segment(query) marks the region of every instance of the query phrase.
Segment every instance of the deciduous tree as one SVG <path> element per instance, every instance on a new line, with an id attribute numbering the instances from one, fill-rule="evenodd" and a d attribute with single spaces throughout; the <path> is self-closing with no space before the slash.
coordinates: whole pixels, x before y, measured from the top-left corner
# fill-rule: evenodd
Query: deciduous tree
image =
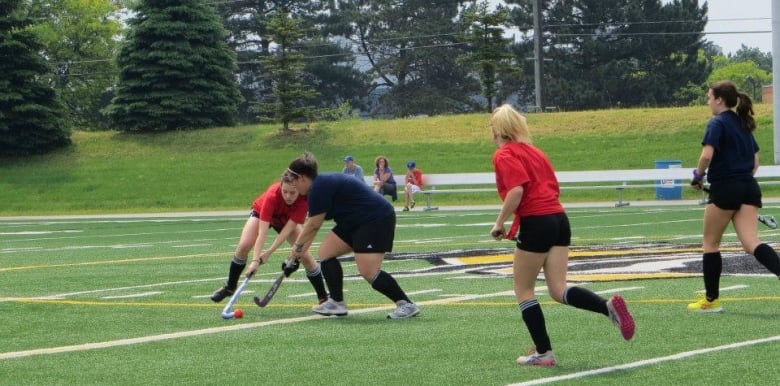
<path id="1" fill-rule="evenodd" d="M 81 128 L 106 128 L 108 123 L 99 111 L 109 102 L 106 94 L 118 74 L 113 59 L 116 52 L 118 38 L 121 31 L 121 25 L 115 12 L 119 8 L 109 0 L 31 0 L 31 16 L 40 21 L 34 25 L 34 30 L 39 34 L 45 47 L 45 54 L 54 69 L 51 84 L 57 89 L 66 108 L 68 121 Z"/>

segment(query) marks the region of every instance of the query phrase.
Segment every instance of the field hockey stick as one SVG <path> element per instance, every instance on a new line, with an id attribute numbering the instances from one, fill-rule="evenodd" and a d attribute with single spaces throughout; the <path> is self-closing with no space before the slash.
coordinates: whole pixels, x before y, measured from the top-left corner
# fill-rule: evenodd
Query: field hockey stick
<path id="1" fill-rule="evenodd" d="M 277 291 L 285 277 L 289 276 L 285 272 L 284 268 L 283 270 L 277 277 L 272 284 L 268 291 L 262 299 L 256 296 L 253 299 L 256 305 L 261 308 L 266 306 L 271 300 Z M 285 263 L 285 268 L 291 268 L 296 260 L 291 257 Z"/>
<path id="2" fill-rule="evenodd" d="M 234 304 L 237 300 L 244 289 L 247 285 L 251 277 L 246 277 L 242 283 L 236 290 L 224 308 L 221 314 L 223 319 L 241 318 L 244 312 L 239 309 L 235 311 L 231 311 Z"/>

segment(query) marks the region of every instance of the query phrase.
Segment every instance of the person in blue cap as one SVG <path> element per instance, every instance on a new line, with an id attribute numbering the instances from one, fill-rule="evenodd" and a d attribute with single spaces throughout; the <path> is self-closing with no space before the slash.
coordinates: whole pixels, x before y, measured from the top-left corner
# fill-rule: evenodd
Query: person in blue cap
<path id="1" fill-rule="evenodd" d="M 413 198 L 413 194 L 421 191 L 423 186 L 422 171 L 416 167 L 415 161 L 409 161 L 407 164 L 407 172 L 405 178 L 405 205 L 402 211 L 408 211 L 415 206 L 415 202 Z"/>
<path id="2" fill-rule="evenodd" d="M 342 173 L 353 176 L 361 181 L 365 182 L 363 168 L 359 165 L 355 163 L 355 158 L 351 155 L 347 155 L 344 159 L 345 167 L 342 169 Z"/>

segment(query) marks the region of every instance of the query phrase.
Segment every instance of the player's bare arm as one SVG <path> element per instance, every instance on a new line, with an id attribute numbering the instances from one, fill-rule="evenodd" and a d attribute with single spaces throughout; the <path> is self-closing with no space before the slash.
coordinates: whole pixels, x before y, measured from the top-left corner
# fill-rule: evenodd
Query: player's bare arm
<path id="1" fill-rule="evenodd" d="M 255 246 L 254 251 L 254 257 L 251 262 L 246 271 L 246 276 L 252 276 L 256 272 L 258 267 L 268 261 L 272 253 L 278 249 L 287 239 L 297 225 L 293 220 L 289 220 L 285 226 L 274 240 L 272 244 L 268 249 L 262 250 L 270 224 L 266 222 L 261 221 L 260 225 L 261 233 L 265 230 L 265 234 L 262 238 L 262 243 L 259 236 Z"/>
<path id="2" fill-rule="evenodd" d="M 263 252 L 264 245 L 266 241 L 269 229 L 270 229 L 270 223 L 266 221 L 260 220 L 258 224 L 258 235 L 255 241 L 255 245 L 253 249 L 253 260 L 258 260 L 261 256 Z M 262 262 L 266 262 L 263 259 Z"/>
<path id="3" fill-rule="evenodd" d="M 521 201 L 523 193 L 523 189 L 522 186 L 518 186 L 508 191 L 494 225 L 491 231 L 491 236 L 498 240 L 502 239 L 506 233 L 505 227 L 505 223 L 508 217 L 514 213 Z"/>
<path id="4" fill-rule="evenodd" d="M 296 259 L 300 259 L 303 255 L 309 249 L 315 238 L 317 233 L 324 222 L 325 217 L 325 212 L 306 219 L 302 230 L 295 242 L 293 246 L 292 256 Z"/>

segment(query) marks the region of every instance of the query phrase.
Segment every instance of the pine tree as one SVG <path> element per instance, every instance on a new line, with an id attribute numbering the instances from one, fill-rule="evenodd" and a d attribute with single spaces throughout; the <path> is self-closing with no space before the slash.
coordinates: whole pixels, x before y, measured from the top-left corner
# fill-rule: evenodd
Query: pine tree
<path id="1" fill-rule="evenodd" d="M 39 54 L 42 50 L 42 45 L 37 37 L 30 29 L 32 22 L 27 16 L 27 12 L 22 7 L 22 0 L 0 0 L 0 156 L 15 156 L 45 153 L 70 144 L 70 132 L 65 126 L 63 107 L 54 90 L 43 81 L 51 71 L 44 59 Z"/>
<path id="2" fill-rule="evenodd" d="M 509 23 L 509 13 L 508 9 L 501 7 L 493 11 L 489 10 L 490 5 L 486 0 L 466 7 L 461 15 L 461 22 L 464 32 L 460 38 L 468 45 L 468 52 L 458 58 L 460 62 L 473 66 L 482 86 L 482 95 L 486 100 L 486 112 L 493 112 L 493 103 L 499 92 L 499 85 L 503 76 L 508 77 L 516 71 L 513 66 L 511 53 L 509 49 L 511 43 L 510 39 L 503 37 L 504 29 Z"/>
<path id="3" fill-rule="evenodd" d="M 299 22 L 283 12 L 278 12 L 269 23 L 269 28 L 274 41 L 278 46 L 272 55 L 262 57 L 261 60 L 270 73 L 273 86 L 273 100 L 268 102 L 264 107 L 272 113 L 275 118 L 282 122 L 282 132 L 289 131 L 290 122 L 297 119 L 311 120 L 315 114 L 314 108 L 309 104 L 313 98 L 317 96 L 317 92 L 303 82 L 303 55 L 294 48 L 304 34 Z"/>
<path id="4" fill-rule="evenodd" d="M 117 58 L 120 74 L 114 97 L 106 112 L 118 129 L 130 131 L 160 131 L 234 125 L 236 121 L 237 105 L 241 99 L 233 73 L 236 68 L 235 54 L 227 45 L 225 39 L 227 34 L 212 4 L 207 6 L 202 0 L 141 0 L 135 10 L 138 15 L 129 21 L 129 32 Z"/>

